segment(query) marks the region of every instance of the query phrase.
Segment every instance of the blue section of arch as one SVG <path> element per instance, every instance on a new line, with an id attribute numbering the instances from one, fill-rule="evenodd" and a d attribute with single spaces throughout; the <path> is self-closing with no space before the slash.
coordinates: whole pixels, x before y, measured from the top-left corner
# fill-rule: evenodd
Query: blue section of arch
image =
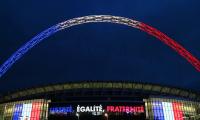
<path id="1" fill-rule="evenodd" d="M 6 72 L 15 62 L 16 61 L 19 59 L 32 48 L 46 38 L 52 35 L 61 29 L 59 24 L 55 25 L 51 27 L 40 33 L 34 37 L 26 43 L 21 47 L 6 61 L 0 68 L 0 79 Z"/>

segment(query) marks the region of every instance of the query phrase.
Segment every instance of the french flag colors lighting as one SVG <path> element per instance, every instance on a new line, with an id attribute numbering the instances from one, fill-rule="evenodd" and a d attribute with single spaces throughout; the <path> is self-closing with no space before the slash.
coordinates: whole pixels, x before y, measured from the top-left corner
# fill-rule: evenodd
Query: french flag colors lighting
<path id="1" fill-rule="evenodd" d="M 148 25 L 138 21 L 127 18 L 117 16 L 105 15 L 92 15 L 90 16 L 86 16 L 70 19 L 63 22 L 57 24 L 47 29 L 35 36 L 26 43 L 23 45 L 6 60 L 0 67 L 0 78 L 11 68 L 16 61 L 17 61 L 25 54 L 36 45 L 43 41 L 43 40 L 59 31 L 73 26 L 87 23 L 102 22 L 107 22 L 121 24 L 133 27 L 141 30 L 157 38 L 165 44 L 175 51 L 184 58 L 199 72 L 200 72 L 200 61 L 187 50 L 180 44 L 174 40 L 158 30 Z"/>
<path id="2" fill-rule="evenodd" d="M 13 104 L 6 105 L 5 107 L 5 111 L 6 111 L 4 115 L 5 119 L 18 120 L 38 120 L 46 118 L 46 109 L 48 109 L 43 107 L 47 104 L 47 102 L 39 100 L 34 100 L 32 101 L 27 101 L 17 102 Z"/>
<path id="3" fill-rule="evenodd" d="M 154 116 L 154 120 L 184 120 L 183 109 L 182 111 L 183 105 L 184 104 L 177 102 L 166 102 L 154 101 L 152 104 L 152 108 Z"/>

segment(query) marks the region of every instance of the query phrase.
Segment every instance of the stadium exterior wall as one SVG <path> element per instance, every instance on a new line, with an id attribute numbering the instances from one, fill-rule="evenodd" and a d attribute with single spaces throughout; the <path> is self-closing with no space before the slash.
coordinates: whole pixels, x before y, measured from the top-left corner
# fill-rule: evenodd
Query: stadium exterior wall
<path id="1" fill-rule="evenodd" d="M 199 94 L 194 92 L 182 89 L 175 88 L 157 85 L 140 83 L 128 82 L 88 82 L 74 82 L 62 84 L 52 85 L 40 87 L 17 91 L 7 95 L 1 98 L 0 111 L 0 120 L 19 120 L 23 119 L 34 120 L 44 120 L 52 118 L 52 116 L 68 116 L 75 117 L 73 119 L 79 119 L 79 116 L 85 116 L 84 112 L 89 113 L 93 116 L 101 115 L 103 119 L 104 118 L 109 116 L 109 120 L 116 119 L 111 117 L 114 115 L 123 115 L 128 115 L 136 119 L 159 120 L 190 120 L 188 119 L 196 120 L 200 119 L 199 117 L 200 113 L 200 109 Z M 87 106 L 92 106 L 101 107 L 101 111 L 93 111 L 88 109 Z"/>

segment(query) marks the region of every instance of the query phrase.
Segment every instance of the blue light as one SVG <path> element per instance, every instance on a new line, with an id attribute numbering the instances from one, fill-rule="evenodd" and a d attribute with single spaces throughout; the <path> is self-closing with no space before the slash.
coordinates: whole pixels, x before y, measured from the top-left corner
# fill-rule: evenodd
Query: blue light
<path id="1" fill-rule="evenodd" d="M 60 30 L 60 29 L 59 25 L 54 25 L 56 26 L 53 26 L 47 29 L 34 37 L 29 41 L 21 47 L 9 58 L 8 59 L 1 67 L 0 65 L 0 79 L 4 73 L 19 59 L 32 48 L 46 38 L 50 36 Z"/>
<path id="2" fill-rule="evenodd" d="M 63 114 L 72 113 L 73 111 L 73 110 L 72 106 L 68 106 L 66 107 L 53 107 L 49 109 L 50 114 Z"/>
<path id="3" fill-rule="evenodd" d="M 16 104 L 14 110 L 12 120 L 20 120 L 20 115 L 21 117 L 22 113 L 23 104 Z"/>
<path id="4" fill-rule="evenodd" d="M 158 101 L 154 101 L 153 104 L 152 108 L 153 110 L 154 116 L 154 120 L 166 120 L 164 118 L 164 114 L 162 104 L 162 102 Z"/>

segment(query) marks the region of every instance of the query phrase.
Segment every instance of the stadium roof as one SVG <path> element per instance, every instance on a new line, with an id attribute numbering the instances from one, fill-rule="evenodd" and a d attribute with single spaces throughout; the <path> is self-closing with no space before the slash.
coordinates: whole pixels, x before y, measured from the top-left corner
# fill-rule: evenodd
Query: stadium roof
<path id="1" fill-rule="evenodd" d="M 161 95 L 175 96 L 183 98 L 187 98 L 191 99 L 200 100 L 200 94 L 189 90 L 171 87 L 163 86 L 155 84 L 140 83 L 130 82 L 114 82 L 110 81 L 106 82 L 97 81 L 91 82 L 93 81 L 87 81 L 85 82 L 70 82 L 62 84 L 58 84 L 45 86 L 32 88 L 21 90 L 11 93 L 1 98 L 0 102 L 8 101 L 19 98 L 29 96 L 40 94 L 43 94 L 51 92 L 60 91 L 70 90 L 85 89 L 127 89 L 135 91 L 145 91 L 150 93 L 157 93 Z"/>

